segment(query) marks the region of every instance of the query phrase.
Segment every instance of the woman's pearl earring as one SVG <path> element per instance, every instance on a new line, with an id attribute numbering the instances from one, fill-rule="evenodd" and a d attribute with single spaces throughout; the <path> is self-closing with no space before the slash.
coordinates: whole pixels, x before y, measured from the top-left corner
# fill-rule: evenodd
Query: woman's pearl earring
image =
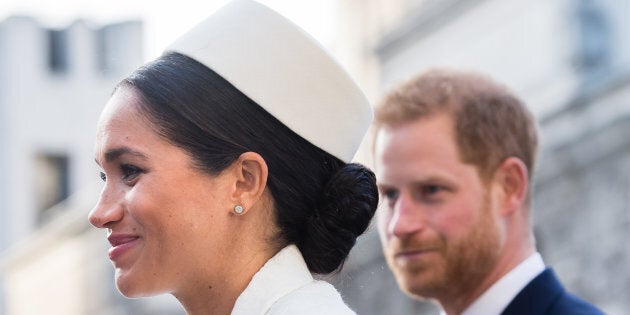
<path id="1" fill-rule="evenodd" d="M 243 213 L 244 209 L 243 206 L 239 205 L 236 205 L 234 208 L 234 212 L 239 215 Z"/>

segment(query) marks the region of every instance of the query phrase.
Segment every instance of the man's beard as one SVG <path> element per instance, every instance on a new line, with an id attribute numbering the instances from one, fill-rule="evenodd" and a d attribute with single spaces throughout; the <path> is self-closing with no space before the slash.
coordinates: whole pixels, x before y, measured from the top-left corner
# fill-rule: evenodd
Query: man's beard
<path id="1" fill-rule="evenodd" d="M 399 243 L 402 248 L 414 247 L 425 248 L 439 248 L 439 259 L 420 260 L 404 266 L 397 265 L 396 261 L 387 260 L 395 274 L 401 288 L 408 294 L 415 297 L 426 299 L 448 300 L 461 299 L 472 293 L 490 273 L 495 266 L 500 254 L 501 242 L 498 229 L 493 219 L 487 193 L 480 213 L 479 222 L 466 234 L 455 240 L 448 240 L 442 235 L 436 240 L 417 242 L 411 240 Z"/>

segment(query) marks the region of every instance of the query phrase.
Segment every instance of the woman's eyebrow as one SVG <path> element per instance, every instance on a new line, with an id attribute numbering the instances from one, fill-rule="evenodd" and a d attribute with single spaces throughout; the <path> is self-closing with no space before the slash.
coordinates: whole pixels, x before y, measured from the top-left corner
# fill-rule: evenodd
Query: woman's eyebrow
<path id="1" fill-rule="evenodd" d="M 120 158 L 120 156 L 128 154 L 133 156 L 138 157 L 144 160 L 147 160 L 148 158 L 145 154 L 139 151 L 132 149 L 128 147 L 120 147 L 118 148 L 114 148 L 109 150 L 104 154 L 105 162 L 111 162 L 119 158 Z M 96 160 L 97 164 L 100 164 L 98 160 Z"/>

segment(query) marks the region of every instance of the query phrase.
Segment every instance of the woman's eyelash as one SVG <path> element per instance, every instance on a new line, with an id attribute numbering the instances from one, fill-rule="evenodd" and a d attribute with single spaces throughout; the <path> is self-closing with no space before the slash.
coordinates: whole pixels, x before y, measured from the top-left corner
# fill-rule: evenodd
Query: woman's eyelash
<path id="1" fill-rule="evenodd" d="M 129 181 L 134 179 L 140 174 L 144 171 L 143 170 L 135 166 L 127 164 L 124 164 L 120 166 L 120 167 L 123 177 L 123 179 Z"/>
<path id="2" fill-rule="evenodd" d="M 122 164 L 120 167 L 120 172 L 123 180 L 128 181 L 132 181 L 140 174 L 144 172 L 142 169 L 133 165 L 127 164 Z M 103 171 L 99 172 L 99 176 L 103 182 L 107 182 L 107 176 Z"/>

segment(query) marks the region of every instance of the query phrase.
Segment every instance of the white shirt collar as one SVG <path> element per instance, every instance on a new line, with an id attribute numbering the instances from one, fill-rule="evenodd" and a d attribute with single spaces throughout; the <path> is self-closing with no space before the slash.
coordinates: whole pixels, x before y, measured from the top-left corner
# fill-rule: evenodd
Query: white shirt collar
<path id="1" fill-rule="evenodd" d="M 238 298 L 232 311 L 232 315 L 242 315 L 265 314 L 274 303 L 282 297 L 314 280 L 298 248 L 294 245 L 289 245 L 283 249 L 270 259 L 263 266 L 254 276 L 246 288 Z"/>
<path id="2" fill-rule="evenodd" d="M 461 315 L 478 315 L 499 314 L 503 311 L 522 289 L 545 269 L 545 264 L 540 254 L 536 252 L 518 265 L 495 283 L 487 290 L 464 311 Z"/>

